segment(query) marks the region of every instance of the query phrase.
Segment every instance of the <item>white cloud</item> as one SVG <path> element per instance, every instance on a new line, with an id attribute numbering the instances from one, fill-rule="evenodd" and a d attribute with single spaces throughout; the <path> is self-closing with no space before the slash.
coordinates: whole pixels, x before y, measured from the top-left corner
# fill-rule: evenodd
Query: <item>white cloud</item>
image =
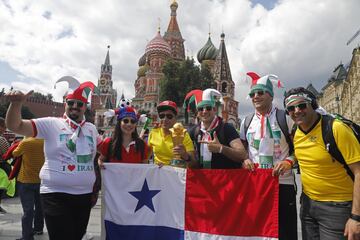
<path id="1" fill-rule="evenodd" d="M 31 88 L 53 93 L 57 100 L 63 94 L 53 90 L 53 83 L 62 75 L 73 75 L 82 81 L 90 80 L 96 83 L 100 72 L 100 66 L 104 62 L 107 45 L 111 45 L 110 53 L 114 85 L 121 95 L 122 89 L 128 98 L 134 95 L 134 83 L 136 76 L 138 59 L 142 56 L 147 42 L 155 36 L 159 17 L 161 22 L 162 33 L 166 30 L 170 17 L 169 1 L 112 0 L 100 1 L 7 1 L 3 0 L 0 4 L 0 61 L 6 62 L 23 76 L 10 84 L 24 90 Z M 355 40 L 351 46 L 345 46 L 346 41 L 358 30 L 360 2 L 356 0 L 346 0 L 342 1 L 330 0 L 283 0 L 278 2 L 273 9 L 268 10 L 258 4 L 252 7 L 250 1 L 244 0 L 211 1 L 207 0 L 184 0 L 179 2 L 178 15 L 177 19 L 183 36 L 187 54 L 195 56 L 197 52 L 206 42 L 210 22 L 213 42 L 218 48 L 220 40 L 220 34 L 223 28 L 226 35 L 225 39 L 233 77 L 236 84 L 237 98 L 240 102 L 240 106 L 245 112 L 251 109 L 250 101 L 246 101 L 245 97 L 249 87 L 245 80 L 247 71 L 254 71 L 260 74 L 274 73 L 280 77 L 287 87 L 304 86 L 311 82 L 318 88 L 324 84 L 334 67 L 341 61 L 346 62 L 350 60 L 352 49 L 360 40 Z"/>

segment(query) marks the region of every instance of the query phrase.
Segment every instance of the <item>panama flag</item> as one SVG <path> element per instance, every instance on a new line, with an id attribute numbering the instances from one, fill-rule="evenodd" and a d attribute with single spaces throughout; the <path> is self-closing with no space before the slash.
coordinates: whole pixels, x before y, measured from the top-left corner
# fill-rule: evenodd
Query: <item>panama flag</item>
<path id="1" fill-rule="evenodd" d="M 196 240 L 207 239 L 212 240 L 219 239 L 223 240 L 240 239 L 256 240 L 261 239 L 278 239 L 278 178 L 271 176 L 271 169 L 257 169 L 254 173 L 244 169 L 220 170 L 211 169 L 205 170 L 193 170 L 164 166 L 160 168 L 156 165 L 139 164 L 106 163 L 105 168 L 102 172 L 103 186 L 103 192 L 105 199 L 105 218 L 106 240 L 120 239 L 125 240 L 179 240 L 183 239 Z"/>

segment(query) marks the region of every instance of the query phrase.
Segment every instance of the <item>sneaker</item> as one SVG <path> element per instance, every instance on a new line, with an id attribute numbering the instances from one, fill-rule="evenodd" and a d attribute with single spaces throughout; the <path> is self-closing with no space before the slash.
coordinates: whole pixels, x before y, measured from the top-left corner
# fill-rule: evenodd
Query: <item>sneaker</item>
<path id="1" fill-rule="evenodd" d="M 41 230 L 38 231 L 34 230 L 33 233 L 33 235 L 43 235 L 43 231 Z"/>
<path id="2" fill-rule="evenodd" d="M 0 206 L 0 213 L 4 214 L 8 212 L 3 208 Z"/>

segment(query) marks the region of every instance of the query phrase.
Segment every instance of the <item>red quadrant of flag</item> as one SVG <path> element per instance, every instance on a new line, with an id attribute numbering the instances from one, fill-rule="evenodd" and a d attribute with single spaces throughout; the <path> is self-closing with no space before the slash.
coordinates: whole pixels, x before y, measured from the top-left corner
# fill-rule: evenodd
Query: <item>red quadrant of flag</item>
<path id="1" fill-rule="evenodd" d="M 213 234 L 231 236 L 245 236 L 278 237 L 278 197 L 279 193 L 278 178 L 271 176 L 271 169 L 257 169 L 254 173 L 244 169 L 222 170 L 195 170 L 187 169 L 185 205 L 185 230 Z"/>

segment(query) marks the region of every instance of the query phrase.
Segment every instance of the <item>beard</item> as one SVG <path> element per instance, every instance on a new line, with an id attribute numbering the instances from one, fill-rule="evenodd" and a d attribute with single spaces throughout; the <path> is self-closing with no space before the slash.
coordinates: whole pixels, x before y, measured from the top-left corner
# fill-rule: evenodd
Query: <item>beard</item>
<path id="1" fill-rule="evenodd" d="M 80 109 L 76 108 L 72 108 L 67 112 L 67 116 L 72 120 L 76 122 L 78 122 L 82 121 L 82 118 Z"/>

